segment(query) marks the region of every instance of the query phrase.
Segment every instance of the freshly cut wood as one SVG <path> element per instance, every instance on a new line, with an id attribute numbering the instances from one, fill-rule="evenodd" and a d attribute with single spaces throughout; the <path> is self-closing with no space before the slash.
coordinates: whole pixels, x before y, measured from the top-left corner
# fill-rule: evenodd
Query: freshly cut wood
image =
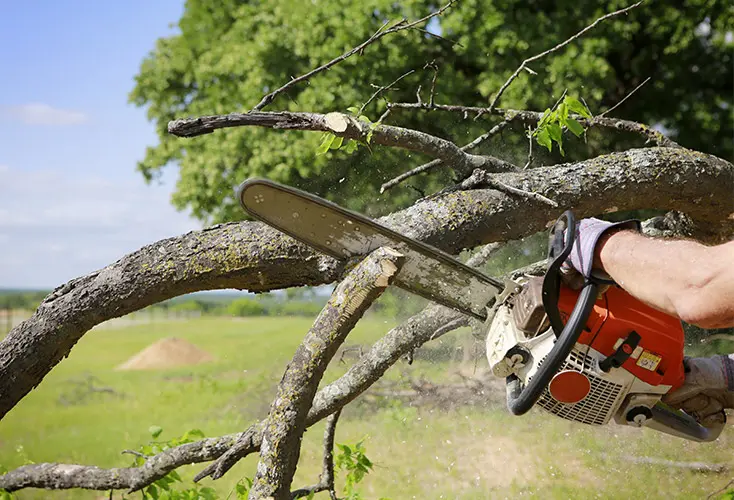
<path id="1" fill-rule="evenodd" d="M 184 366 L 195 365 L 212 361 L 214 358 L 208 353 L 202 350 L 193 344 L 183 339 L 172 337 L 160 340 L 149 346 L 117 367 L 118 370 L 138 370 L 161 369 Z"/>

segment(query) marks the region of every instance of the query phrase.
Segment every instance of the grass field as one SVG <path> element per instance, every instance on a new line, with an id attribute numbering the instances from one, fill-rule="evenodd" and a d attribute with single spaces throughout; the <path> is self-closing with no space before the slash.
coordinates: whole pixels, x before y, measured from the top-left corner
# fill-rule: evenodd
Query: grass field
<path id="1" fill-rule="evenodd" d="M 0 464 L 9 469 L 30 461 L 93 464 L 104 467 L 130 465 L 132 457 L 119 452 L 135 448 L 151 440 L 148 428 L 156 424 L 164 429 L 159 439 L 170 439 L 196 427 L 209 436 L 235 432 L 265 416 L 276 385 L 296 345 L 310 325 L 310 319 L 270 318 L 239 320 L 204 318 L 182 322 L 167 322 L 93 331 L 86 335 L 62 363 L 0 423 Z M 501 394 L 487 394 L 487 404 L 450 408 L 428 405 L 356 403 L 341 418 L 336 437 L 337 443 L 353 443 L 366 436 L 367 454 L 376 466 L 360 485 L 364 498 L 466 499 L 535 497 L 544 498 L 704 498 L 727 483 L 734 474 L 702 474 L 687 470 L 631 463 L 629 456 L 733 465 L 734 426 L 729 428 L 715 444 L 697 444 L 649 432 L 614 426 L 591 428 L 535 412 L 523 417 L 510 417 L 501 406 Z M 115 371 L 115 367 L 156 340 L 173 336 L 185 339 L 212 354 L 217 361 L 193 367 L 147 371 Z M 418 358 L 411 366 L 401 361 L 388 375 L 393 380 L 425 378 L 437 382 L 457 381 L 456 364 L 443 355 L 440 362 Z M 294 487 L 315 483 L 318 479 L 323 425 L 319 424 L 307 431 Z M 251 456 L 219 481 L 204 480 L 225 498 L 240 478 L 253 475 L 257 456 Z M 348 344 L 370 344 L 392 326 L 381 319 L 365 318 L 348 340 Z M 24 490 L 16 498 L 108 498 L 104 492 Z M 76 381 L 95 376 L 98 385 L 112 388 L 116 393 L 96 393 L 84 400 L 69 405 Z M 445 354 L 454 348 L 457 336 L 447 335 L 434 350 Z M 352 360 L 335 364 L 327 374 L 328 381 L 344 372 Z M 203 465 L 184 466 L 180 471 L 187 482 Z"/>

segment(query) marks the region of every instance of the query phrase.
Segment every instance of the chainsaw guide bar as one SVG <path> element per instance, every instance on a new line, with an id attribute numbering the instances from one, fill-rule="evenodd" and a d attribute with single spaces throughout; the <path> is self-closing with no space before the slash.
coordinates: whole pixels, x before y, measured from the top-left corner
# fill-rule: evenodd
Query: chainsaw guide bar
<path id="1" fill-rule="evenodd" d="M 339 260 L 343 260 L 366 255 L 380 247 L 389 247 L 405 255 L 405 262 L 395 279 L 394 284 L 401 288 L 484 321 L 487 316 L 486 306 L 505 288 L 505 284 L 462 263 L 450 255 L 424 243 L 402 235 L 358 213 L 353 212 L 314 195 L 264 179 L 249 179 L 238 188 L 238 195 L 242 206 L 251 216 L 320 251 Z"/>

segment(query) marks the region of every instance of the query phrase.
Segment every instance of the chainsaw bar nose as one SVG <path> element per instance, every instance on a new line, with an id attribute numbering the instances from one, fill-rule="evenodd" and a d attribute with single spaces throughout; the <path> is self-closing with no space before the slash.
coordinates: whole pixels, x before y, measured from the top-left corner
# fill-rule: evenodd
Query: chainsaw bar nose
<path id="1" fill-rule="evenodd" d="M 591 388 L 591 384 L 587 376 L 581 372 L 569 370 L 562 370 L 553 377 L 548 387 L 548 389 L 552 397 L 559 402 L 569 404 L 576 403 L 584 399 L 589 393 Z"/>

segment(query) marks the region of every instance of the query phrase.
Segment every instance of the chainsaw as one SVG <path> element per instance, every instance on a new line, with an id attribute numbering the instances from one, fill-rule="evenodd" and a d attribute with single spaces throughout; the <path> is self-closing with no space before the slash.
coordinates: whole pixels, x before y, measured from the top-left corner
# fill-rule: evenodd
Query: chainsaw
<path id="1" fill-rule="evenodd" d="M 612 419 L 618 424 L 648 428 L 693 441 L 706 442 L 716 440 L 725 424 L 704 428 L 689 414 L 666 406 L 660 398 L 683 385 L 685 376 L 683 363 L 684 333 L 680 321 L 646 305 L 613 284 L 601 294 L 603 283 L 594 279 L 587 280 L 579 292 L 562 283 L 560 268 L 572 249 L 574 238 L 575 219 L 567 210 L 550 229 L 547 272 L 544 277 L 527 276 L 514 280 L 498 280 L 462 263 L 450 255 L 422 242 L 405 236 L 369 218 L 311 194 L 267 180 L 251 179 L 239 186 L 237 193 L 242 207 L 253 217 L 329 256 L 343 261 L 363 256 L 380 247 L 390 247 L 406 257 L 393 283 L 401 288 L 461 312 L 481 322 L 489 365 L 493 374 L 506 379 L 507 407 L 515 415 L 525 414 L 534 406 L 564 419 L 594 426 L 607 425 Z"/>

